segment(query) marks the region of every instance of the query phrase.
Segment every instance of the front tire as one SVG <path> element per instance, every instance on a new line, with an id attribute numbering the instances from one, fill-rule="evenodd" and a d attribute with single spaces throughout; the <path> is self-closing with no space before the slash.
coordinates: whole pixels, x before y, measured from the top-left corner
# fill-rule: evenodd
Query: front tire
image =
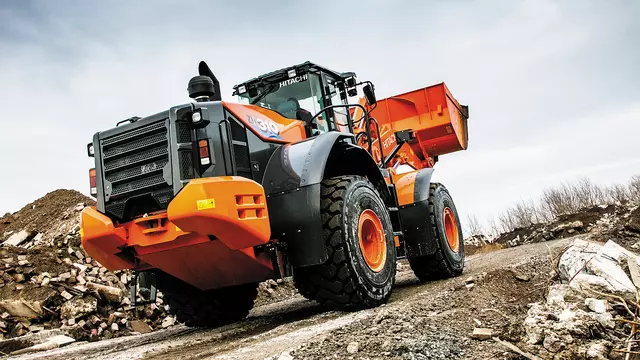
<path id="1" fill-rule="evenodd" d="M 363 177 L 353 176 L 341 176 L 324 180 L 321 185 L 321 217 L 323 224 L 325 244 L 329 254 L 328 260 L 323 264 L 307 267 L 299 268 L 294 271 L 294 282 L 300 293 L 306 297 L 317 301 L 327 307 L 344 309 L 374 307 L 386 302 L 390 295 L 395 280 L 396 262 L 396 252 L 391 221 L 386 206 L 370 182 Z"/>
<path id="2" fill-rule="evenodd" d="M 424 281 L 441 279 L 453 277 L 461 275 L 463 271 L 465 257 L 463 236 L 459 218 L 452 198 L 445 187 L 441 184 L 437 183 L 430 184 L 429 209 L 429 217 L 433 230 L 437 245 L 437 249 L 435 253 L 430 255 L 408 258 L 410 266 L 419 280 Z"/>

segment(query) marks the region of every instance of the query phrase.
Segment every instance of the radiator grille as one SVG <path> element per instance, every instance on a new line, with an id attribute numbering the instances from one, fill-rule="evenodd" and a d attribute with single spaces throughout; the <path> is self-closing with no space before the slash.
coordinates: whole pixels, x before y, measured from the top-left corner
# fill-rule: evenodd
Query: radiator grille
<path id="1" fill-rule="evenodd" d="M 111 184 L 111 194 L 107 202 L 105 198 L 105 209 L 107 213 L 121 220 L 127 221 L 136 216 L 166 208 L 173 195 L 173 188 L 164 176 L 164 169 L 170 162 L 168 148 L 168 130 L 164 119 L 100 141 L 103 157 L 104 180 L 107 184 Z M 134 202 L 127 202 L 134 197 L 139 199 Z"/>

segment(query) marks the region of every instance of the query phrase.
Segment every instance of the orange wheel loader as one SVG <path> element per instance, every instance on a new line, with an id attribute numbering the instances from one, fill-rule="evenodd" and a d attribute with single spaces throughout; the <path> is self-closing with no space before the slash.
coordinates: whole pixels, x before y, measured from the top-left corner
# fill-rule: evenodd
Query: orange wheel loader
<path id="1" fill-rule="evenodd" d="M 133 273 L 131 300 L 154 301 L 157 289 L 162 291 L 173 315 L 189 326 L 216 326 L 244 319 L 253 305 L 260 281 L 292 276 L 299 293 L 330 308 L 353 309 L 376 306 L 388 300 L 394 284 L 397 259 L 406 258 L 420 281 L 460 275 L 464 268 L 463 233 L 453 200 L 444 186 L 430 181 L 439 155 L 466 149 L 468 108 L 458 103 L 443 83 L 377 101 L 371 82 L 359 82 L 353 72 L 341 73 L 307 62 L 262 75 L 232 87 L 238 103 L 221 101 L 220 84 L 206 63 L 199 63 L 199 74 L 188 82 L 188 92 L 193 101 L 150 116 L 130 118 L 119 122 L 114 128 L 96 133 L 86 151 L 96 162 L 90 173 L 91 194 L 98 200 L 95 207 L 86 208 L 81 215 L 82 244 L 86 252 L 109 270 L 130 269 Z"/>

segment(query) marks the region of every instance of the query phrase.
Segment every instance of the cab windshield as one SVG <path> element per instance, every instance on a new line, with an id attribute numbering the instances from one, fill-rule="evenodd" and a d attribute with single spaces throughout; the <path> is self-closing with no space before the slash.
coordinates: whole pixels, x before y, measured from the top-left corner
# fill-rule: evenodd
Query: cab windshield
<path id="1" fill-rule="evenodd" d="M 292 119 L 296 119 L 296 110 L 303 109 L 315 115 L 322 108 L 320 84 L 320 80 L 318 74 L 306 74 L 297 77 L 264 86 L 258 89 L 258 94 L 251 98 L 247 92 L 239 95 L 239 102 L 244 103 L 253 103 L 257 100 L 256 105 L 276 111 L 285 117 Z"/>

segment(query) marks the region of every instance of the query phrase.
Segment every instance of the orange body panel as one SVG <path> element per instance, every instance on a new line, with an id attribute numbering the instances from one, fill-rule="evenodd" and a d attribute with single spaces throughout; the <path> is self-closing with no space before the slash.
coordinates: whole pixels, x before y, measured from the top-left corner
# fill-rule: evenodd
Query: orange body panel
<path id="1" fill-rule="evenodd" d="M 231 249 L 235 250 L 264 244 L 268 242 L 271 234 L 264 190 L 261 185 L 252 180 L 242 177 L 224 176 L 220 177 L 204 178 L 191 180 L 179 193 L 179 201 L 172 201 L 169 205 L 167 211 L 169 221 L 185 231 L 214 235 L 227 246 Z"/>
<path id="2" fill-rule="evenodd" d="M 255 134 L 264 141 L 286 143 L 299 141 L 306 138 L 304 124 L 302 121 L 285 118 L 276 112 L 259 106 L 226 102 L 223 102 L 224 106 L 239 119 L 252 129 Z M 275 125 L 277 132 L 271 131 L 270 127 L 271 123 Z M 272 136 L 266 136 L 267 134 Z"/>
<path id="3" fill-rule="evenodd" d="M 410 147 L 422 159 L 466 149 L 468 143 L 466 117 L 462 113 L 462 107 L 453 97 L 444 83 L 440 83 L 432 86 L 379 100 L 376 108 L 370 113 L 379 123 L 381 135 L 386 155 L 391 147 L 386 143 L 395 143 L 395 139 L 387 140 L 384 137 L 402 130 L 413 130 L 416 135 L 418 142 Z M 430 168 L 433 164 L 426 163 L 422 165 Z"/>
<path id="4" fill-rule="evenodd" d="M 399 205 L 402 206 L 409 204 L 414 203 L 415 183 L 417 171 L 411 172 L 397 175 L 392 173 L 392 178 L 395 185 Z"/>
<path id="5" fill-rule="evenodd" d="M 264 280 L 274 275 L 269 256 L 265 253 L 256 253 L 253 246 L 265 244 L 270 240 L 270 227 L 263 188 L 254 181 L 240 177 L 218 177 L 191 180 L 170 203 L 167 211 L 153 214 L 122 224 L 115 224 L 106 216 L 93 208 L 85 208 L 81 215 L 81 237 L 84 250 L 109 270 L 128 269 L 143 269 L 152 266 L 160 269 L 204 290 Z M 138 260 L 134 264 L 118 255 L 128 248 L 133 250 Z"/>

